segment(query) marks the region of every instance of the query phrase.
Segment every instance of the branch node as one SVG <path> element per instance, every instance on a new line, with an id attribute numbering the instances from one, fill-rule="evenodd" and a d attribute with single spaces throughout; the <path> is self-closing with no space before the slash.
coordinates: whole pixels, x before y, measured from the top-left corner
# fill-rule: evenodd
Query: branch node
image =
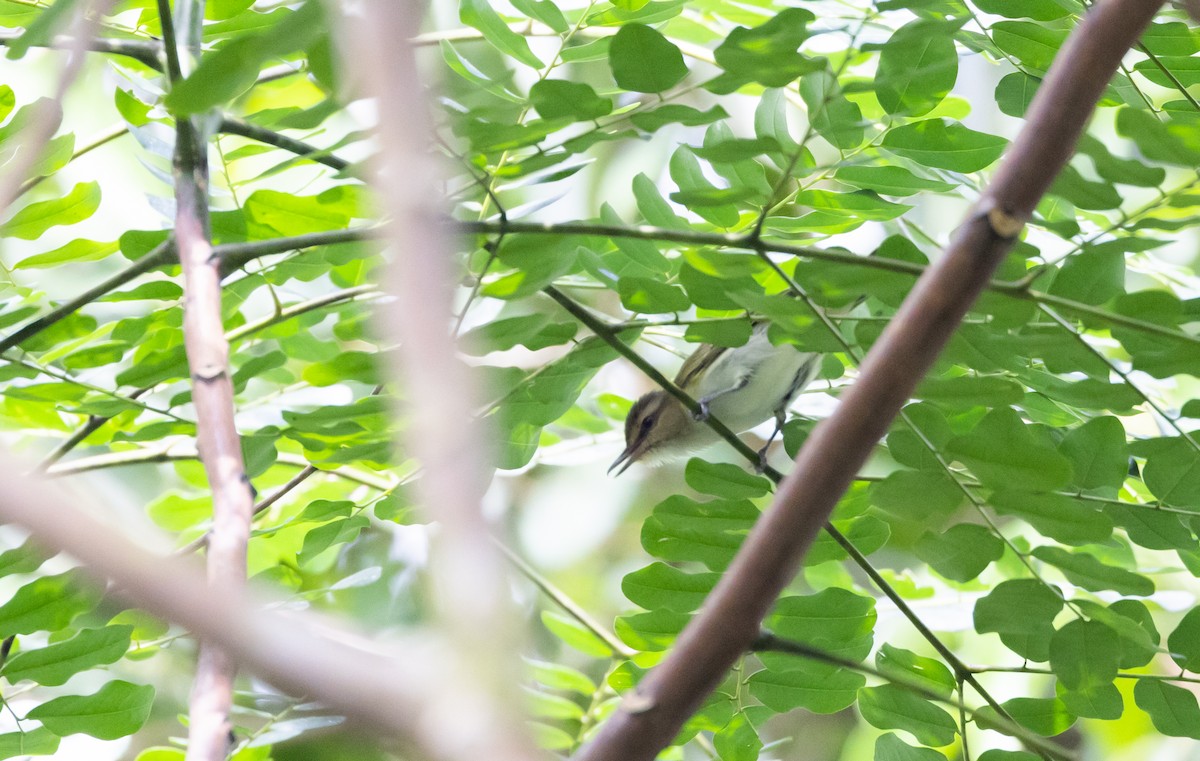
<path id="1" fill-rule="evenodd" d="M 657 704 L 652 697 L 639 693 L 636 689 L 625 694 L 622 699 L 620 705 L 620 709 L 626 713 L 632 715 L 636 715 L 645 713 L 655 708 Z"/>
<path id="2" fill-rule="evenodd" d="M 208 384 L 219 380 L 227 374 L 223 364 L 215 363 L 206 363 L 197 367 L 192 374 L 194 380 Z"/>
<path id="3" fill-rule="evenodd" d="M 1014 239 L 1019 235 L 1025 224 L 1025 219 L 1001 207 L 993 198 L 983 204 L 982 214 L 986 217 L 990 230 L 998 237 L 1007 240 Z"/>

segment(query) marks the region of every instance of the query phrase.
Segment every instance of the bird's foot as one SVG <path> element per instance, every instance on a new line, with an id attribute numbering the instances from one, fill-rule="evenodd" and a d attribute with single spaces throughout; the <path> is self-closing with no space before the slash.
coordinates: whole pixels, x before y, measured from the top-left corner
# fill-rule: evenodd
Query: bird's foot
<path id="1" fill-rule="evenodd" d="M 770 444 L 770 443 L 758 450 L 757 455 L 758 455 L 757 462 L 755 466 L 755 472 L 757 475 L 761 475 L 765 473 L 768 467 L 767 451 L 768 451 Z"/>
<path id="2" fill-rule="evenodd" d="M 698 403 L 698 411 L 692 413 L 693 419 L 699 422 L 704 422 L 708 420 L 711 414 L 708 402 L 704 400 L 700 400 Z"/>

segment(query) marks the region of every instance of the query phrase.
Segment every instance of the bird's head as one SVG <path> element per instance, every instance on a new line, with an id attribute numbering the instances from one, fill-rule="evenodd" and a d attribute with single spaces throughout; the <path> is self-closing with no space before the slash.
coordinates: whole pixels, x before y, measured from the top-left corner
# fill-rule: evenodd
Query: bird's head
<path id="1" fill-rule="evenodd" d="M 609 473 L 616 469 L 615 475 L 619 475 L 635 462 L 658 460 L 688 446 L 697 424 L 682 403 L 664 391 L 658 390 L 643 395 L 629 411 L 625 423 L 625 433 L 626 447 L 609 468 Z"/>

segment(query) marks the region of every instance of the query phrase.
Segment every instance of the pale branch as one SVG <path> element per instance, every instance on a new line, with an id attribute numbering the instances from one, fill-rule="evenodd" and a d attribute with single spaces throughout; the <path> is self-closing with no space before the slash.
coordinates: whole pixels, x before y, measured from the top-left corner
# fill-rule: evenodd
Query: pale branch
<path id="1" fill-rule="evenodd" d="M 206 555 L 209 583 L 215 588 L 236 588 L 245 584 L 247 547 L 251 530 L 253 496 L 234 419 L 234 392 L 221 310 L 221 263 L 213 253 L 209 230 L 207 140 L 200 125 L 190 117 L 177 115 L 173 175 L 176 206 L 174 237 L 183 278 L 184 304 L 183 337 L 192 384 L 192 400 L 196 413 L 197 447 L 212 494 L 213 518 Z M 212 641 L 201 637 L 195 679 L 189 700 L 187 761 L 223 761 L 228 756 L 231 728 L 230 716 L 237 665 L 229 651 Z M 203 0 L 176 0 L 174 19 L 167 0 L 158 0 L 170 81 L 176 86 L 200 54 L 200 27 L 203 22 Z"/>
<path id="2" fill-rule="evenodd" d="M 463 733 L 462 707 L 486 700 L 457 666 L 460 661 L 447 646 L 429 637 L 391 637 L 380 643 L 378 633 L 368 637 L 309 613 L 283 609 L 282 601 L 252 596 L 242 585 L 209 584 L 193 559 L 167 557 L 149 552 L 114 528 L 120 522 L 100 520 L 94 493 L 71 493 L 28 474 L 28 465 L 6 450 L 0 458 L 0 477 L 7 485 L 0 493 L 0 521 L 25 526 L 44 550 L 70 554 L 100 585 L 109 581 L 126 602 L 181 626 L 203 640 L 219 645 L 247 669 L 290 695 L 321 702 L 346 716 L 351 726 L 371 732 L 402 751 L 400 755 L 444 761 L 461 761 L 457 740 Z"/>
<path id="3" fill-rule="evenodd" d="M 1091 10 L 1071 33 L 1030 105 L 1026 124 L 1012 145 L 990 184 L 953 237 L 944 255 L 928 268 L 865 358 L 857 382 L 848 388 L 832 415 L 817 425 L 800 450 L 793 467 L 697 616 L 688 624 L 665 659 L 640 682 L 633 693 L 577 755 L 579 761 L 649 761 L 664 749 L 758 635 L 760 623 L 783 588 L 789 583 L 838 500 L 937 357 L 1014 242 L 1039 201 L 1068 160 L 1106 84 L 1161 3 L 1141 0 L 1106 0 Z"/>
<path id="4" fill-rule="evenodd" d="M 471 730 L 459 733 L 459 758 L 515 761 L 540 757 L 528 734 L 515 687 L 521 633 L 511 610 L 511 595 L 504 561 L 494 547 L 480 506 L 489 480 L 484 454 L 485 430 L 470 418 L 477 392 L 449 334 L 454 276 L 450 230 L 440 222 L 442 177 L 434 156 L 427 151 L 433 132 L 413 50 L 402 42 L 418 32 L 422 8 L 416 4 L 369 0 L 338 20 L 343 62 L 354 69 L 365 92 L 375 97 L 379 117 L 376 129 L 379 151 L 373 160 L 373 182 L 388 220 L 384 232 L 393 254 L 385 276 L 386 289 L 397 298 L 385 305 L 382 327 L 402 348 L 389 354 L 394 375 L 403 381 L 409 403 L 403 443 L 425 470 L 416 488 L 429 516 L 441 526 L 431 551 L 437 624 L 488 699 L 471 705 Z"/>
<path id="5" fill-rule="evenodd" d="M 69 52 L 62 65 L 52 97 L 31 104 L 28 118 L 21 128 L 15 156 L 8 162 L 0 179 L 0 213 L 5 213 L 19 196 L 23 185 L 31 179 L 30 175 L 62 120 L 62 105 L 69 89 L 81 73 L 86 50 L 94 27 L 91 16 L 104 14 L 112 0 L 84 0 L 69 11 L 71 43 L 68 47 Z"/>
<path id="6" fill-rule="evenodd" d="M 71 157 L 67 160 L 67 164 L 108 143 L 113 141 L 129 133 L 128 127 L 121 124 L 109 128 L 93 137 L 89 141 L 75 149 Z M 26 181 L 19 187 L 17 193 L 18 197 L 28 192 L 41 183 L 48 179 L 50 175 L 42 175 Z"/>
<path id="7" fill-rule="evenodd" d="M 1071 761 L 1078 759 L 1078 754 L 1045 738 L 1004 716 L 982 715 L 978 710 L 967 706 L 961 697 L 957 699 L 929 688 L 926 684 L 900 673 L 886 673 L 863 662 L 852 660 L 802 642 L 778 636 L 768 631 L 762 631 L 751 647 L 754 652 L 778 652 L 796 656 L 876 677 L 928 700 L 939 702 L 955 707 L 972 716 L 978 724 L 997 729 L 1018 739 L 1027 746 L 1051 757 Z"/>
<path id="8" fill-rule="evenodd" d="M 625 226 L 590 223 L 563 223 L 479 221 L 456 221 L 452 222 L 460 232 L 487 235 L 505 234 L 556 235 L 575 235 L 660 241 L 707 247 L 744 249 L 748 252 L 757 248 L 768 252 L 921 277 L 931 266 L 885 257 L 865 256 L 818 248 L 792 245 L 764 239 L 755 239 L 746 234 L 718 233 L 640 225 Z M 1200 345 L 1200 337 L 1079 302 L 1032 289 L 1031 283 L 1043 270 L 1030 270 L 1030 276 L 1014 281 L 988 280 L 984 286 L 987 290 L 1015 298 L 1060 308 L 1110 324 Z"/>

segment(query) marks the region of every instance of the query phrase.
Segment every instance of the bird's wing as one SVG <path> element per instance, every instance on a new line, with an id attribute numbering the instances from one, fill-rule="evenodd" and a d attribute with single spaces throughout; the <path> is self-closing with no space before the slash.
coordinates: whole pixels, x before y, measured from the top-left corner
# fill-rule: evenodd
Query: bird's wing
<path id="1" fill-rule="evenodd" d="M 686 390 L 705 374 L 723 354 L 728 351 L 728 348 L 709 344 L 701 344 L 685 361 L 675 379 L 675 384 L 682 389 Z"/>

